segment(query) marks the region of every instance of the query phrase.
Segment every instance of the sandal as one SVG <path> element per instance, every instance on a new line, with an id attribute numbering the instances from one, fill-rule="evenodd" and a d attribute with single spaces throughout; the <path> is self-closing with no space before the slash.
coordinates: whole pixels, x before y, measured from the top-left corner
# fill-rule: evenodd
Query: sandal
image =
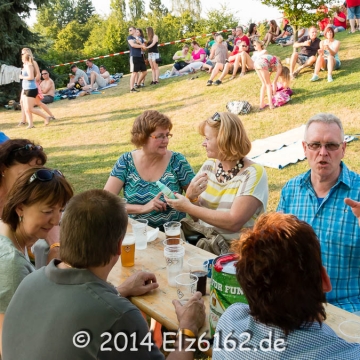
<path id="1" fill-rule="evenodd" d="M 267 104 L 263 105 L 265 106 L 259 108 L 259 111 L 263 111 L 264 110 L 268 107 L 270 106 Z"/>
<path id="2" fill-rule="evenodd" d="M 51 120 L 55 120 L 57 119 L 53 116 L 52 116 L 48 119 Z"/>
<path id="3" fill-rule="evenodd" d="M 32 126 L 28 126 L 27 129 L 31 129 L 36 127 L 34 125 Z"/>
<path id="4" fill-rule="evenodd" d="M 19 127 L 27 124 L 25 123 L 27 122 L 21 122 L 23 121 L 19 122 L 17 126 Z"/>

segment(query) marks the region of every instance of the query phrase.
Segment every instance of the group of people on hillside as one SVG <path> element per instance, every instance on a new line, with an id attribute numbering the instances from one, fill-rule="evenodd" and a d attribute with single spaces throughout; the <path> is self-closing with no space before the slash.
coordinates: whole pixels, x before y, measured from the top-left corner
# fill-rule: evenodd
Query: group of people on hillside
<path id="1" fill-rule="evenodd" d="M 271 354 L 271 358 L 322 359 L 360 359 L 360 345 L 348 343 L 340 338 L 323 322 L 326 318 L 324 301 L 360 315 L 358 267 L 360 256 L 360 175 L 348 169 L 343 160 L 346 148 L 342 123 L 335 115 L 320 113 L 309 119 L 304 133 L 303 146 L 310 170 L 292 179 L 282 188 L 277 213 L 266 214 L 268 198 L 268 180 L 265 168 L 247 158 L 252 145 L 238 116 L 230 113 L 216 113 L 199 123 L 199 132 L 204 138 L 203 144 L 208 158 L 195 175 L 185 156 L 168 149 L 173 125 L 169 117 L 154 110 L 147 110 L 135 119 L 131 132 L 131 141 L 137 150 L 122 154 L 114 166 L 103 190 L 89 190 L 74 196 L 72 187 L 61 171 L 44 167 L 48 157 L 42 147 L 26 139 L 7 140 L 0 145 L 0 339 L 0 352 L 3 360 L 74 359 L 117 359 L 119 355 L 116 351 L 105 352 L 102 345 L 104 332 L 138 334 L 140 340 L 147 336 L 148 326 L 140 312 L 126 297 L 156 291 L 159 286 L 155 274 L 144 272 L 135 273 L 117 288 L 106 282 L 109 273 L 118 260 L 129 216 L 134 219 L 146 219 L 152 227 L 161 227 L 167 221 L 183 221 L 187 214 L 202 227 L 212 230 L 216 234 L 223 253 L 234 251 L 240 257 L 236 265 L 236 276 L 249 305 L 237 303 L 229 307 L 220 319 L 216 330 L 224 334 L 250 332 L 249 346 L 255 346 L 271 332 L 275 339 L 283 339 L 283 346 Z M 194 359 L 194 353 L 185 351 L 184 339 L 197 337 L 205 319 L 205 309 L 201 294 L 197 292 L 185 305 L 173 301 L 183 337 L 177 337 L 168 359 Z M 164 359 L 163 355 L 154 344 L 137 344 L 137 352 L 132 351 L 119 339 L 119 343 L 109 342 L 110 349 L 121 347 L 125 359 Z M 213 359 L 241 358 L 241 347 L 228 351 L 226 336 L 221 336 Z M 85 330 L 92 334 L 89 347 L 74 346 L 74 335 Z M 157 179 L 174 192 L 176 199 L 165 197 L 156 185 Z M 29 260 L 29 250 L 32 246 L 38 271 Z M 245 354 L 247 359 L 258 359 L 255 352 Z M 122 190 L 126 202 L 117 196 Z M 209 250 L 219 249 L 206 242 Z M 50 259 L 49 265 L 42 267 Z"/>

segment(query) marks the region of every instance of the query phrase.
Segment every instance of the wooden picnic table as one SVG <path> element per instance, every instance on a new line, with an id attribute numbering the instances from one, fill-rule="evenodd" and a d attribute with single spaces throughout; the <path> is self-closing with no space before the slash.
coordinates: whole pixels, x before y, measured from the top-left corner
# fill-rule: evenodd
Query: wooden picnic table
<path id="1" fill-rule="evenodd" d="M 164 326 L 170 331 L 177 331 L 178 327 L 178 322 L 172 301 L 177 298 L 176 288 L 168 286 L 166 266 L 164 255 L 164 246 L 162 242 L 165 238 L 165 233 L 159 232 L 158 238 L 152 242 L 148 243 L 147 249 L 143 250 L 135 250 L 135 265 L 132 267 L 122 267 L 120 258 L 109 274 L 108 280 L 116 286 L 120 285 L 127 277 L 140 270 L 154 273 L 159 284 L 159 288 L 146 295 L 131 297 L 130 301 L 146 314 L 150 316 Z M 343 338 L 349 342 L 360 342 L 360 329 L 359 324 L 354 323 L 360 321 L 360 317 L 329 304 L 326 307 L 327 318 L 325 322 L 334 330 L 339 337 Z M 184 243 L 185 251 L 183 271 L 188 272 L 187 260 L 192 257 L 196 256 L 200 256 L 206 259 L 211 259 L 217 256 L 187 243 Z M 200 328 L 199 335 L 206 333 L 209 339 L 209 296 L 210 280 L 208 277 L 207 282 L 207 294 L 203 297 L 206 308 L 206 319 L 205 324 L 201 330 Z M 346 320 L 348 323 L 341 325 L 342 330 L 348 330 L 353 338 L 344 336 L 339 329 L 339 325 Z M 127 230 L 131 232 L 130 224 Z"/>

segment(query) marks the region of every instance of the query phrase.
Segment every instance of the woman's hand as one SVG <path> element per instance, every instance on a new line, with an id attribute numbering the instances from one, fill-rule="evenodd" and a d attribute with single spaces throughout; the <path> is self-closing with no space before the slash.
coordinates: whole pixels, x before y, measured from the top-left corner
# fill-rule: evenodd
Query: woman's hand
<path id="1" fill-rule="evenodd" d="M 173 208 L 178 211 L 183 212 L 187 212 L 187 210 L 191 204 L 190 200 L 184 196 L 177 193 L 175 193 L 175 195 L 177 199 L 171 199 L 165 196 L 164 196 L 167 203 L 171 208 Z"/>
<path id="2" fill-rule="evenodd" d="M 187 190 L 186 193 L 187 198 L 191 199 L 191 200 L 195 199 L 206 189 L 208 181 L 208 178 L 206 173 L 202 173 L 195 176 L 192 181 L 191 181 Z"/>
<path id="3" fill-rule="evenodd" d="M 141 213 L 144 214 L 148 213 L 152 211 L 165 211 L 167 204 L 160 200 L 160 196 L 162 195 L 162 192 L 159 192 L 156 196 L 155 198 L 154 198 L 146 204 L 144 205 L 143 205 Z"/>

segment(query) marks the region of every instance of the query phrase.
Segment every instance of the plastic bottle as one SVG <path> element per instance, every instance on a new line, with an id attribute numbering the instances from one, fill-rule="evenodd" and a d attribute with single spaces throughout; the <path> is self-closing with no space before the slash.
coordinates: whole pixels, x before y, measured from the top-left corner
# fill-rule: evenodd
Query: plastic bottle
<path id="1" fill-rule="evenodd" d="M 165 185 L 160 182 L 161 181 L 156 181 L 156 184 L 162 192 L 165 195 L 169 198 L 172 199 L 177 199 L 173 192 Z"/>

